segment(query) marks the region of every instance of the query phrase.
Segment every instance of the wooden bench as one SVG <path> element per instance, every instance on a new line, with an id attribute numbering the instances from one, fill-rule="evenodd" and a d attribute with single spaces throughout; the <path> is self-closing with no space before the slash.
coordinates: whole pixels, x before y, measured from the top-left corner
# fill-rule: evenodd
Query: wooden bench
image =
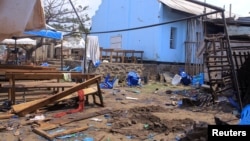
<path id="1" fill-rule="evenodd" d="M 0 81 L 7 81 L 5 77 L 5 73 L 8 72 L 21 72 L 19 73 L 24 72 L 49 72 L 47 73 L 52 72 L 61 72 L 55 69 L 56 68 L 41 67 L 25 66 L 15 66 L 9 65 L 11 66 L 0 65 Z"/>
<path id="2" fill-rule="evenodd" d="M 55 79 L 58 81 L 53 86 L 45 85 L 37 85 L 33 87 L 37 88 L 40 87 L 40 88 L 44 87 L 45 88 L 67 87 L 68 87 L 66 84 L 66 86 L 59 83 L 60 78 L 61 79 L 64 79 L 65 73 L 61 73 L 55 72 L 57 73 L 49 72 L 51 73 L 35 72 L 26 72 L 28 73 L 22 72 L 6 72 L 5 76 L 9 81 L 10 88 L 9 89 L 8 98 L 14 105 L 15 103 L 15 92 L 16 88 L 19 88 L 16 85 L 16 81 L 19 80 L 50 80 Z M 94 74 L 84 74 L 77 72 L 68 72 L 69 76 L 70 74 L 71 79 L 82 80 L 77 82 L 81 82 L 89 79 L 94 77 L 96 75 Z M 22 88 L 32 88 L 32 86 L 31 85 L 26 87 L 23 84 Z"/>
<path id="3" fill-rule="evenodd" d="M 93 95 L 94 103 L 98 105 L 103 107 L 104 106 L 103 99 L 101 91 L 99 84 L 99 80 L 100 81 L 102 76 L 101 75 L 97 75 L 92 78 L 89 79 L 84 82 L 76 84 L 76 85 L 70 88 L 65 90 L 66 91 L 58 92 L 57 94 L 50 96 L 46 98 L 40 99 L 33 101 L 28 102 L 12 106 L 13 111 L 20 116 L 25 116 L 25 115 L 35 111 L 40 108 L 47 105 L 59 101 L 57 100 L 61 100 L 65 97 L 71 95 L 71 94 L 80 91 L 78 90 L 83 90 L 85 95 L 87 96 L 89 95 Z M 91 88 L 89 87 L 94 85 L 92 84 L 95 84 L 97 89 L 95 90 L 88 90 L 91 92 L 85 92 L 86 88 Z M 96 95 L 99 99 L 100 103 L 97 102 L 95 97 Z"/>
<path id="4" fill-rule="evenodd" d="M 15 83 L 15 93 L 17 88 L 19 90 L 22 92 L 23 92 L 23 99 L 25 103 L 26 101 L 26 97 L 25 99 L 26 93 L 29 89 L 40 89 L 44 88 L 49 89 L 53 89 L 53 93 L 57 93 L 59 90 L 60 88 L 63 92 L 65 88 L 69 88 L 75 86 L 76 84 L 77 83 L 69 82 L 63 82 L 57 83 L 59 82 L 45 81 L 40 81 L 32 82 L 23 81 Z M 2 89 L 11 89 L 12 87 L 12 85 L 7 83 L 8 84 L 4 83 L 6 84 L 3 83 L 2 85 Z"/>

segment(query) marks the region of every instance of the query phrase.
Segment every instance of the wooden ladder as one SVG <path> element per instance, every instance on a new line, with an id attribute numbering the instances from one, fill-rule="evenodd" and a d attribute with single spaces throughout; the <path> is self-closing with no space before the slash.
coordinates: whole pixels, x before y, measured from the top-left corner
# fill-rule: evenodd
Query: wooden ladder
<path id="1" fill-rule="evenodd" d="M 219 95 L 223 95 L 232 94 L 233 92 L 233 86 L 232 69 L 233 71 L 232 65 L 234 65 L 230 62 L 229 57 L 233 57 L 228 53 L 228 47 L 225 40 L 223 36 L 218 36 L 220 37 L 211 37 L 206 39 L 205 42 L 206 51 L 205 54 L 205 65 L 207 66 L 208 72 L 209 81 L 210 85 L 210 89 L 212 90 L 213 100 L 215 101 L 218 97 Z"/>

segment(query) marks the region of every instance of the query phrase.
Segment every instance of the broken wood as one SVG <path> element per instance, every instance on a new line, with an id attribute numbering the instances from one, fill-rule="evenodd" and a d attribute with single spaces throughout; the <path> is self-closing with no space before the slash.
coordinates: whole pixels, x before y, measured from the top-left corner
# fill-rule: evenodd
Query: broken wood
<path id="1" fill-rule="evenodd" d="M 108 109 L 101 109 L 101 110 L 97 112 L 87 113 L 83 115 L 79 116 L 81 117 L 66 119 L 57 119 L 54 121 L 44 122 L 46 121 L 34 121 L 23 124 L 26 125 L 35 124 L 39 126 L 39 129 L 44 130 L 49 130 L 57 128 L 66 124 L 82 120 L 98 116 L 110 113 L 112 111 Z"/>
<path id="2" fill-rule="evenodd" d="M 13 114 L 6 113 L 8 114 L 5 113 L 0 115 L 0 119 L 7 119 L 12 117 L 13 116 L 15 115 Z"/>
<path id="3" fill-rule="evenodd" d="M 47 131 L 45 130 L 49 130 L 54 129 L 59 127 L 60 125 L 46 122 L 37 122 L 38 126 L 39 124 L 39 129 Z"/>
<path id="4" fill-rule="evenodd" d="M 86 130 L 89 128 L 85 126 L 84 127 L 80 127 L 72 129 L 67 130 L 53 134 L 49 134 L 46 132 L 38 128 L 34 128 L 33 131 L 39 135 L 43 136 L 44 137 L 50 141 L 53 141 L 55 137 L 63 136 L 66 135 L 70 134 L 75 133 Z"/>
<path id="5" fill-rule="evenodd" d="M 105 135 L 104 135 L 97 141 L 102 141 L 104 139 Z"/>
<path id="6" fill-rule="evenodd" d="M 51 141 L 53 140 L 53 136 L 38 128 L 34 128 L 33 131 L 34 132 L 43 137 Z"/>
<path id="7" fill-rule="evenodd" d="M 72 119 L 73 118 L 69 119 L 65 119 L 62 121 L 60 121 L 59 125 L 62 125 L 78 121 L 94 117 L 101 115 L 106 114 L 111 112 L 111 110 L 107 109 L 106 109 L 96 112 L 85 114 L 80 117 L 79 117 Z M 50 122 L 53 123 L 53 122 L 54 121 Z"/>
<path id="8" fill-rule="evenodd" d="M 84 127 L 80 127 L 63 131 L 58 133 L 52 134 L 47 133 L 46 130 L 49 130 L 57 128 L 65 124 L 86 119 L 97 116 L 109 113 L 112 111 L 108 109 L 104 109 L 97 112 L 90 113 L 83 115 L 80 117 L 73 119 L 67 119 L 63 122 L 60 121 L 59 123 L 54 123 L 38 122 L 37 120 L 37 124 L 40 125 L 38 128 L 34 128 L 33 131 L 34 132 L 41 136 L 42 136 L 50 141 L 51 141 L 56 137 L 61 136 L 78 132 L 89 129 L 85 125 Z M 105 137 L 103 137 L 99 140 L 101 140 Z M 56 121 L 58 121 L 57 119 Z"/>
<path id="9" fill-rule="evenodd" d="M 47 98 L 43 99 L 40 101 L 30 104 L 29 107 L 27 107 L 21 110 L 17 113 L 20 116 L 24 116 L 29 113 L 33 112 L 38 109 L 44 106 L 52 103 L 60 99 L 73 93 L 77 91 L 85 88 L 95 83 L 99 80 L 101 80 L 101 75 L 97 75 L 99 76 L 95 76 L 95 77 L 85 81 L 85 82 L 80 83 L 75 86 L 64 91 L 58 93 Z"/>

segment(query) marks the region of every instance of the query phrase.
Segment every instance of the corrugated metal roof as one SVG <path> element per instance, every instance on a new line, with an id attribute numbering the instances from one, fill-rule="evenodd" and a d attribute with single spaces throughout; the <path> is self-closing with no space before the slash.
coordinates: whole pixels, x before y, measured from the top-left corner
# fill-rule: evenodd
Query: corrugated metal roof
<path id="1" fill-rule="evenodd" d="M 188 13 L 196 15 L 199 15 L 204 14 L 204 10 L 206 9 L 206 13 L 208 13 L 216 11 L 216 10 L 206 7 L 200 5 L 184 0 L 160 0 L 158 1 L 173 9 Z M 213 19 L 222 18 L 220 13 L 216 13 L 218 14 L 211 14 L 206 17 Z M 226 18 L 229 17 L 229 12 L 225 11 L 225 16 Z M 235 17 L 234 16 L 237 18 L 235 14 L 232 14 L 231 17 Z"/>

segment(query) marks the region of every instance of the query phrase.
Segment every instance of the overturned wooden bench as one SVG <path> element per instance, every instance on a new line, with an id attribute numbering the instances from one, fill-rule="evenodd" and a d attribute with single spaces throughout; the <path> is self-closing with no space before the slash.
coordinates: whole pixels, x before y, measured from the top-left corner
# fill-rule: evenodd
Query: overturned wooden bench
<path id="1" fill-rule="evenodd" d="M 35 111 L 40 108 L 49 104 L 51 104 L 62 100 L 66 97 L 80 90 L 84 90 L 84 94 L 87 98 L 90 95 L 94 96 L 93 97 L 94 103 L 100 106 L 104 107 L 104 104 L 102 95 L 99 83 L 101 79 L 101 75 L 99 75 L 80 83 L 76 84 L 76 86 L 74 86 L 71 88 L 66 89 L 65 91 L 59 92 L 57 94 L 49 96 L 46 98 L 44 98 L 28 102 L 15 105 L 12 106 L 12 109 L 14 113 L 19 115 L 20 116 L 25 116 L 25 115 Z M 97 102 L 96 97 L 99 98 L 99 103 Z M 95 87 L 91 87 L 91 86 L 95 85 Z"/>

